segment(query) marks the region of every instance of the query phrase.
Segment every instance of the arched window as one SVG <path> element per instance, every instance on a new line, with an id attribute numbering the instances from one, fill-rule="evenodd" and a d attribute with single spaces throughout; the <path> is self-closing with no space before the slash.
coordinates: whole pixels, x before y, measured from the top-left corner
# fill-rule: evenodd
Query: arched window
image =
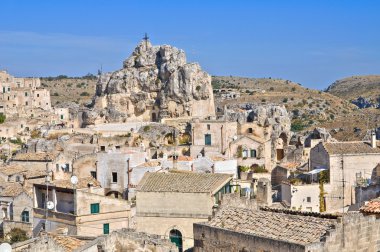
<path id="1" fill-rule="evenodd" d="M 178 251 L 181 252 L 183 251 L 183 246 L 182 235 L 180 231 L 176 229 L 172 229 L 170 232 L 169 237 L 171 242 L 175 243 L 178 248 Z"/>

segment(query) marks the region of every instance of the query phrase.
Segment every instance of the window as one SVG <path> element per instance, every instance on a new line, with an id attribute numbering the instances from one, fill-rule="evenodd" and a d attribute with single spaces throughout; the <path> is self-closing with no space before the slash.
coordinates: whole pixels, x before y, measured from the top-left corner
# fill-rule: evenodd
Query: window
<path id="1" fill-rule="evenodd" d="M 16 176 L 16 182 L 20 182 L 20 176 Z"/>
<path id="2" fill-rule="evenodd" d="M 61 120 L 65 119 L 64 118 L 64 115 L 60 115 Z"/>
<path id="3" fill-rule="evenodd" d="M 37 94 L 37 97 L 39 97 L 39 94 Z"/>
<path id="4" fill-rule="evenodd" d="M 22 218 L 22 222 L 29 222 L 29 211 L 23 211 L 21 216 Z"/>
<path id="5" fill-rule="evenodd" d="M 253 128 L 248 128 L 248 133 L 253 133 Z"/>
<path id="6" fill-rule="evenodd" d="M 100 149 L 101 147 L 101 151 L 105 151 L 105 146 L 101 146 Z"/>
<path id="7" fill-rule="evenodd" d="M 112 172 L 112 183 L 117 183 L 118 179 L 117 178 L 117 172 Z"/>
<path id="8" fill-rule="evenodd" d="M 25 97 L 29 96 L 28 95 L 27 91 L 26 93 L 25 91 Z"/>
<path id="9" fill-rule="evenodd" d="M 252 149 L 250 151 L 250 157 L 254 158 L 258 156 L 257 155 L 256 150 Z"/>
<path id="10" fill-rule="evenodd" d="M 56 172 L 59 172 L 59 164 L 56 164 Z"/>
<path id="11" fill-rule="evenodd" d="M 207 130 L 210 130 L 210 124 L 207 124 Z"/>
<path id="12" fill-rule="evenodd" d="M 28 106 L 28 102 L 25 102 L 25 105 Z"/>
<path id="13" fill-rule="evenodd" d="M 109 230 L 110 232 L 109 227 L 109 223 L 105 223 L 104 225 L 103 223 L 103 234 L 109 234 Z"/>
<path id="14" fill-rule="evenodd" d="M 91 214 L 94 214 L 99 213 L 100 208 L 99 203 L 95 203 L 90 205 Z"/>
<path id="15" fill-rule="evenodd" d="M 120 150 L 121 147 L 119 146 L 115 146 L 116 150 Z"/>
<path id="16" fill-rule="evenodd" d="M 248 157 L 248 150 L 244 149 L 242 153 L 242 157 L 244 158 Z"/>
<path id="17" fill-rule="evenodd" d="M 311 201 L 311 197 L 307 197 L 307 202 L 310 203 Z"/>
<path id="18" fill-rule="evenodd" d="M 211 134 L 205 134 L 205 145 L 211 145 Z"/>
<path id="19" fill-rule="evenodd" d="M 96 179 L 97 179 L 97 175 L 96 171 L 91 171 L 90 173 L 93 178 Z"/>
<path id="20" fill-rule="evenodd" d="M 9 93 L 11 89 L 9 88 L 11 87 L 8 87 L 8 91 Z"/>

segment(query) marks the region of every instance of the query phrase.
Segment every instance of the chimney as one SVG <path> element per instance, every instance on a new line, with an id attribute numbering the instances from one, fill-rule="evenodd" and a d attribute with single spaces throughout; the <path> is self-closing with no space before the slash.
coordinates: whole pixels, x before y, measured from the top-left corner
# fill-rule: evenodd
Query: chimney
<path id="1" fill-rule="evenodd" d="M 374 129 L 371 134 L 371 144 L 372 148 L 377 148 L 376 133 Z"/>

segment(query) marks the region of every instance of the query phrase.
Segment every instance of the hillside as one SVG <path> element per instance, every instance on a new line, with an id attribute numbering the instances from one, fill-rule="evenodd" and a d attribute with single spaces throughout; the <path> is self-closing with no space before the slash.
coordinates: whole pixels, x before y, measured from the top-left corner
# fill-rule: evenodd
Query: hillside
<path id="1" fill-rule="evenodd" d="M 50 90 L 51 97 L 51 101 L 53 106 L 63 102 L 74 102 L 80 104 L 86 104 L 90 102 L 92 98 L 95 93 L 95 88 L 97 80 L 96 76 L 73 77 L 60 76 L 56 77 L 45 77 L 41 78 L 41 85 L 46 88 Z"/>
<path id="2" fill-rule="evenodd" d="M 272 103 L 284 105 L 292 116 L 292 125 L 293 130 L 297 131 L 315 127 L 327 122 L 331 122 L 345 117 L 349 114 L 353 113 L 356 107 L 345 100 L 328 93 L 306 88 L 297 83 L 287 80 L 267 78 L 262 78 L 258 79 L 254 78 L 230 77 L 213 77 L 213 85 L 214 89 L 215 99 L 217 106 L 222 108 L 225 105 L 237 103 L 245 103 L 268 104 Z M 225 98 L 221 95 L 226 92 L 233 92 L 238 93 L 240 97 L 231 99 Z"/>
<path id="3" fill-rule="evenodd" d="M 326 91 L 334 95 L 350 101 L 357 100 L 358 97 L 362 97 L 367 99 L 367 102 L 379 104 L 380 102 L 380 75 L 369 75 L 365 76 L 354 76 L 335 81 L 335 82 L 326 89 Z"/>
<path id="4" fill-rule="evenodd" d="M 333 95 L 332 93 L 323 92 L 306 88 L 295 82 L 279 79 L 212 76 L 212 83 L 214 90 L 216 107 L 220 108 L 227 104 L 246 103 L 263 104 L 275 103 L 285 105 L 292 117 L 292 129 L 296 131 L 311 130 L 315 127 L 324 127 L 330 130 L 331 134 L 336 138 L 342 140 L 361 140 L 369 129 L 380 126 L 380 109 L 359 109 L 346 100 Z M 70 101 L 83 104 L 90 102 L 95 92 L 96 78 L 60 78 L 56 77 L 54 78 L 42 78 L 43 86 L 47 87 L 51 92 L 53 105 L 66 101 Z M 222 97 L 223 90 L 226 93 L 238 93 L 240 97 L 231 99 Z M 83 92 L 87 92 L 90 96 L 83 96 Z"/>

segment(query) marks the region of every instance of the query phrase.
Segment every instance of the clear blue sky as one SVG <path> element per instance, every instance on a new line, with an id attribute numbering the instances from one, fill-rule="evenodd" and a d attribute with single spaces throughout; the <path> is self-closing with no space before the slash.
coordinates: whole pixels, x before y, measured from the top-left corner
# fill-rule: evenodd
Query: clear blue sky
<path id="1" fill-rule="evenodd" d="M 146 31 L 154 44 L 170 44 L 185 50 L 188 60 L 199 62 L 206 71 L 213 75 L 228 75 L 252 77 L 267 77 L 289 79 L 300 83 L 305 86 L 322 89 L 337 79 L 353 75 L 380 74 L 380 1 L 320 0 L 292 1 L 288 0 L 234 1 L 204 1 L 191 0 L 187 1 L 149 0 L 136 1 L 98 0 L 2 0 L 0 10 L 0 67 L 17 76 L 55 76 L 61 74 L 80 76 L 90 73 L 96 73 L 102 63 L 104 71 L 111 71 L 121 68 L 122 62 L 131 52 Z"/>

